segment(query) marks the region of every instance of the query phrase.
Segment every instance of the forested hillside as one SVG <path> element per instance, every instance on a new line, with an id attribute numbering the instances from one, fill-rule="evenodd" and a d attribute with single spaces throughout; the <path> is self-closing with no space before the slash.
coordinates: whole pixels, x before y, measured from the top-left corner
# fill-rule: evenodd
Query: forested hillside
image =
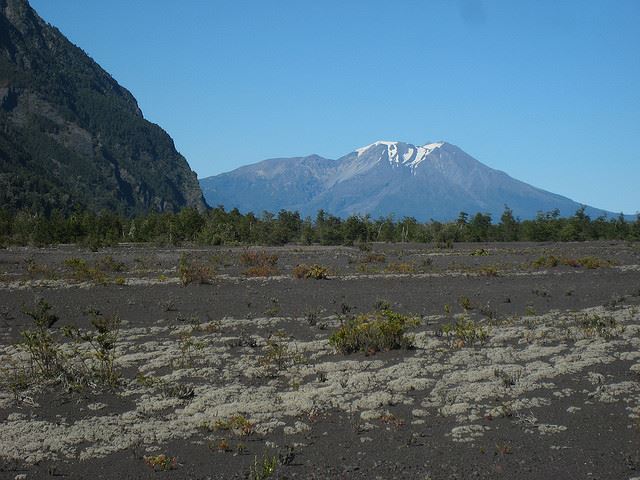
<path id="1" fill-rule="evenodd" d="M 185 159 L 176 150 L 172 139 L 160 127 L 145 120 L 133 96 L 79 48 L 72 44 L 54 27 L 43 21 L 25 0 L 0 0 L 0 206 L 11 211 L 26 209 L 47 213 L 54 209 L 70 212 L 80 208 L 95 211 L 106 209 L 127 215 L 153 211 L 176 211 L 183 207 L 205 208 L 195 173 L 191 171 Z"/>

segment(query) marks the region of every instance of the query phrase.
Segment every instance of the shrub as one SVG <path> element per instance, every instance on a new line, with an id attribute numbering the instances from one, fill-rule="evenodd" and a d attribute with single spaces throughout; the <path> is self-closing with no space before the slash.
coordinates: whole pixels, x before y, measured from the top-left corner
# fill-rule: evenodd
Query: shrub
<path id="1" fill-rule="evenodd" d="M 397 349 L 410 349 L 413 344 L 413 337 L 406 335 L 407 329 L 420 323 L 416 318 L 402 315 L 390 310 L 383 310 L 359 315 L 349 319 L 336 331 L 329 337 L 329 343 L 339 352 L 345 354 L 361 351 L 368 354 L 376 352 Z"/>
<path id="2" fill-rule="evenodd" d="M 211 441 L 210 440 L 208 445 L 210 450 L 212 450 L 222 452 L 231 452 L 232 450 L 231 446 L 228 440 L 224 438 L 223 438 L 218 440 L 215 442 Z"/>
<path id="3" fill-rule="evenodd" d="M 433 266 L 433 259 L 431 258 L 426 258 L 421 261 L 421 267 L 424 269 L 429 268 Z"/>
<path id="4" fill-rule="evenodd" d="M 39 275 L 43 275 L 49 278 L 55 278 L 54 272 L 46 265 L 42 265 L 37 263 L 32 257 L 28 257 L 25 261 L 26 267 L 27 272 L 31 278 L 33 278 Z"/>
<path id="5" fill-rule="evenodd" d="M 107 256 L 96 260 L 92 267 L 86 260 L 76 257 L 70 258 L 64 261 L 65 266 L 70 269 L 72 279 L 82 282 L 86 281 L 98 284 L 106 284 L 108 279 L 107 272 L 123 272 L 125 269 L 125 264 L 114 260 L 112 256 Z M 125 284 L 123 277 L 119 276 L 114 280 L 116 284 Z"/>
<path id="6" fill-rule="evenodd" d="M 606 316 L 602 317 L 596 314 L 585 314 L 576 318 L 577 324 L 584 332 L 586 336 L 599 336 L 608 339 L 613 337 L 623 332 L 625 328 L 612 316 Z"/>
<path id="7" fill-rule="evenodd" d="M 386 262 L 386 258 L 385 254 L 381 253 L 370 253 L 364 257 L 361 261 L 363 263 L 382 263 Z"/>
<path id="8" fill-rule="evenodd" d="M 92 318 L 91 323 L 96 331 L 83 337 L 91 345 L 93 352 L 92 352 L 97 362 L 93 369 L 95 375 L 101 383 L 114 387 L 118 385 L 120 376 L 115 365 L 116 356 L 115 351 L 115 346 L 118 339 L 121 322 L 117 315 L 111 316 L 103 316 L 98 311 L 91 312 Z"/>
<path id="9" fill-rule="evenodd" d="M 257 251 L 246 251 L 241 254 L 240 259 L 241 264 L 248 267 L 243 274 L 249 277 L 265 277 L 275 275 L 278 273 L 277 264 L 278 256 L 274 254 L 268 254 L 263 251 L 255 252 Z"/>
<path id="10" fill-rule="evenodd" d="M 94 382 L 101 386 L 112 387 L 118 387 L 120 380 L 120 374 L 115 364 L 116 358 L 115 346 L 118 339 L 121 322 L 117 315 L 105 316 L 96 310 L 90 310 L 89 313 L 94 331 L 82 332 L 78 328 L 67 326 L 63 329 L 66 337 L 76 342 L 73 360 L 79 360 L 80 369 L 72 367 L 70 359 L 67 369 L 71 377 L 76 383 L 85 384 L 89 382 Z"/>
<path id="11" fill-rule="evenodd" d="M 229 431 L 239 436 L 248 436 L 255 433 L 255 423 L 250 421 L 241 414 L 236 414 L 226 419 L 219 419 L 214 422 L 213 429 L 219 431 Z"/>
<path id="12" fill-rule="evenodd" d="M 12 393 L 15 402 L 17 403 L 20 397 L 20 393 L 28 389 L 30 385 L 30 381 L 32 375 L 27 368 L 17 362 L 12 357 L 3 362 L 3 364 L 0 368 L 0 388 L 8 391 Z"/>
<path id="13" fill-rule="evenodd" d="M 466 311 L 474 309 L 470 299 L 469 298 L 465 296 L 461 296 L 459 299 L 459 303 L 462 308 Z"/>
<path id="14" fill-rule="evenodd" d="M 472 320 L 467 318 L 457 319 L 455 323 L 445 325 L 440 329 L 439 334 L 453 340 L 452 344 L 455 346 L 460 347 L 478 342 L 484 343 L 488 337 L 488 332 L 481 326 L 477 324 Z"/>
<path id="15" fill-rule="evenodd" d="M 268 265 L 275 266 L 278 261 L 278 256 L 274 254 L 269 254 L 264 251 L 244 251 L 240 256 L 240 261 L 242 265 L 247 266 L 251 266 Z"/>
<path id="16" fill-rule="evenodd" d="M 152 456 L 145 456 L 144 459 L 145 464 L 150 468 L 155 471 L 166 471 L 173 470 L 177 468 L 177 458 L 173 457 L 163 454 Z"/>
<path id="17" fill-rule="evenodd" d="M 480 269 L 479 268 L 478 274 L 479 276 L 486 277 L 497 277 L 498 275 L 498 271 L 495 267 L 489 266 L 488 267 L 484 267 Z"/>
<path id="18" fill-rule="evenodd" d="M 363 252 L 370 252 L 372 248 L 370 244 L 365 242 L 362 242 L 358 244 L 358 246 L 359 250 Z"/>
<path id="19" fill-rule="evenodd" d="M 265 309 L 264 314 L 270 317 L 273 317 L 279 314 L 281 310 L 280 303 L 278 299 L 279 298 L 273 297 L 269 299 L 269 301 L 268 305 Z"/>
<path id="20" fill-rule="evenodd" d="M 196 282 L 200 284 L 210 284 L 215 276 L 213 268 L 207 265 L 196 263 L 188 254 L 182 254 L 179 261 L 178 268 L 178 273 L 180 281 L 183 286 Z"/>
<path id="21" fill-rule="evenodd" d="M 605 260 L 591 256 L 577 259 L 556 257 L 552 255 L 548 256 L 541 256 L 531 264 L 537 268 L 552 268 L 561 265 L 576 268 L 582 267 L 589 269 L 594 269 L 608 267 L 612 265 L 612 261 Z"/>
<path id="22" fill-rule="evenodd" d="M 257 455 L 255 458 L 254 456 L 254 461 L 250 468 L 249 477 L 248 475 L 249 480 L 264 480 L 269 478 L 273 476 L 277 467 L 278 463 L 278 456 L 268 456 L 265 454 L 259 462 Z"/>
<path id="23" fill-rule="evenodd" d="M 408 263 L 391 263 L 386 267 L 386 271 L 392 273 L 410 274 L 416 272 L 416 268 L 415 265 Z"/>
<path id="24" fill-rule="evenodd" d="M 381 272 L 380 268 L 376 266 L 372 266 L 371 264 L 359 263 L 356 267 L 356 271 L 360 273 L 369 274 L 377 274 Z"/>
<path id="25" fill-rule="evenodd" d="M 267 277 L 279 274 L 277 267 L 276 269 L 274 266 L 268 265 L 259 265 L 250 267 L 244 271 L 244 275 L 248 277 Z"/>
<path id="26" fill-rule="evenodd" d="M 285 370 L 297 364 L 304 362 L 304 357 L 294 350 L 290 349 L 286 342 L 286 334 L 279 332 L 269 338 L 265 347 L 263 356 L 258 361 L 259 365 L 264 368 L 266 376 L 275 377 Z"/>
<path id="27" fill-rule="evenodd" d="M 545 267 L 550 268 L 558 266 L 560 264 L 560 260 L 555 256 L 551 255 L 552 256 L 541 256 L 532 263 L 533 266 L 539 268 L 543 268 Z"/>
<path id="28" fill-rule="evenodd" d="M 298 264 L 293 270 L 293 277 L 300 279 L 328 279 L 328 270 L 326 267 L 316 264 L 310 266 L 303 264 Z"/>
<path id="29" fill-rule="evenodd" d="M 101 258 L 96 261 L 95 265 L 97 269 L 104 271 L 119 272 L 124 272 L 126 265 L 122 262 L 116 261 L 113 257 L 109 255 Z"/>
<path id="30" fill-rule="evenodd" d="M 51 306 L 45 301 L 40 299 L 33 310 L 23 310 L 25 314 L 32 318 L 35 324 L 35 328 L 21 331 L 22 339 L 21 347 L 29 353 L 32 368 L 35 374 L 46 379 L 51 379 L 56 377 L 63 371 L 65 359 L 59 343 L 50 330 L 53 325 L 59 318 L 51 312 Z"/>
<path id="31" fill-rule="evenodd" d="M 379 418 L 380 422 L 386 425 L 391 426 L 397 429 L 402 427 L 405 425 L 405 421 L 392 413 L 383 413 Z"/>
<path id="32" fill-rule="evenodd" d="M 59 318 L 50 312 L 51 306 L 41 299 L 34 309 L 24 311 L 35 321 L 36 327 L 22 332 L 21 348 L 29 354 L 32 376 L 36 379 L 52 380 L 62 384 L 67 388 L 77 389 L 87 387 L 116 387 L 119 383 L 120 376 L 115 364 L 115 347 L 119 333 L 120 319 L 116 316 L 105 317 L 96 311 L 91 311 L 93 331 L 82 332 L 76 327 L 64 326 L 62 330 L 65 336 L 74 342 L 73 348 L 65 353 L 62 347 L 62 338 L 53 334 L 50 328 Z"/>
<path id="33" fill-rule="evenodd" d="M 579 265 L 585 268 L 590 269 L 594 269 L 608 267 L 612 265 L 612 262 L 594 257 L 584 257 L 578 260 Z"/>
<path id="34" fill-rule="evenodd" d="M 391 310 L 391 303 L 384 299 L 377 299 L 374 304 L 374 310 L 379 311 Z"/>
<path id="35" fill-rule="evenodd" d="M 193 398 L 195 395 L 195 390 L 192 386 L 176 383 L 166 381 L 166 380 L 149 375 L 145 375 L 140 373 L 136 376 L 136 380 L 139 385 L 149 388 L 157 388 L 164 399 L 165 398 L 176 398 L 182 400 L 187 400 Z"/>
<path id="36" fill-rule="evenodd" d="M 100 284 L 106 282 L 106 275 L 97 266 L 91 267 L 89 265 L 84 259 L 74 257 L 69 259 L 65 260 L 64 264 L 70 268 L 72 277 L 74 279 L 81 282 L 88 281 Z"/>

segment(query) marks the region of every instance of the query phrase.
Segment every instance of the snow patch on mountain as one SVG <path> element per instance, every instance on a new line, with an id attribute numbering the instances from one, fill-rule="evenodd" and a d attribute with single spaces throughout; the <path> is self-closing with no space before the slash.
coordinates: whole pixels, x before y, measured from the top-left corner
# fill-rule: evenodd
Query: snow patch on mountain
<path id="1" fill-rule="evenodd" d="M 355 150 L 358 158 L 365 156 L 373 148 L 382 145 L 387 147 L 387 156 L 388 160 L 393 167 L 402 165 L 407 166 L 414 170 L 435 150 L 443 146 L 444 142 L 429 143 L 421 146 L 416 146 L 395 141 L 377 141 L 373 143 Z M 384 155 L 384 149 L 382 155 Z"/>
<path id="2" fill-rule="evenodd" d="M 417 147 L 417 153 L 415 158 L 409 160 L 404 162 L 414 170 L 425 160 L 427 156 L 437 149 L 443 146 L 445 144 L 442 142 L 436 142 Z"/>
<path id="3" fill-rule="evenodd" d="M 397 144 L 400 142 L 386 141 L 377 141 L 373 143 L 363 147 L 356 149 L 357 156 L 359 157 L 372 148 L 381 145 L 386 145 L 388 149 L 388 151 L 390 151 L 392 147 L 396 149 L 397 149 Z M 389 154 L 389 157 L 391 157 L 391 154 Z"/>

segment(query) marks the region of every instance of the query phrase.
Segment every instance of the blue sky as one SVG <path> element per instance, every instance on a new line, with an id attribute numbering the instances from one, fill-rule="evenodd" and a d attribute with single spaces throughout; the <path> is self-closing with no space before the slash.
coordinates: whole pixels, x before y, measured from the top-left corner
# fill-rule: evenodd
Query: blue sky
<path id="1" fill-rule="evenodd" d="M 406 0 L 388 1 L 366 0 L 227 0 L 109 0 L 29 0 L 35 9 L 90 55 L 135 95 L 146 117 L 167 130 L 200 178 L 267 158 L 318 154 L 334 159 L 374 140 L 398 140 L 413 143 L 442 140 L 454 143 L 479 160 L 525 182 L 613 212 L 636 213 L 640 206 L 640 0 L 527 1 L 499 0 Z"/>

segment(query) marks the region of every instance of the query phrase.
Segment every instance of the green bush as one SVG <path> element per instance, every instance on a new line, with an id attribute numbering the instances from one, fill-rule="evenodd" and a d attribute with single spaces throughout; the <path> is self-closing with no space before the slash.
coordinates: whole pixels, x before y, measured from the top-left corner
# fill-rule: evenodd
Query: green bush
<path id="1" fill-rule="evenodd" d="M 608 339 L 620 334 L 624 331 L 624 326 L 619 323 L 613 316 L 602 316 L 595 314 L 585 314 L 576 318 L 577 325 L 582 329 L 587 337 L 598 336 Z"/>
<path id="2" fill-rule="evenodd" d="M 452 340 L 452 344 L 455 346 L 460 347 L 476 343 L 476 342 L 483 343 L 488 339 L 488 333 L 486 329 L 470 319 L 465 317 L 466 318 L 457 319 L 455 323 L 444 325 L 439 332 L 439 334 Z"/>
<path id="3" fill-rule="evenodd" d="M 111 316 L 105 316 L 96 310 L 90 310 L 89 313 L 94 331 L 81 332 L 78 328 L 67 326 L 63 329 L 65 336 L 76 343 L 74 359 L 84 359 L 81 363 L 85 372 L 80 371 L 86 379 L 100 386 L 115 388 L 120 384 L 120 374 L 115 364 L 116 358 L 115 347 L 119 337 L 121 321 L 117 315 Z M 69 359 L 70 368 L 73 359 Z"/>
<path id="4" fill-rule="evenodd" d="M 97 266 L 91 267 L 84 259 L 73 257 L 64 261 L 65 266 L 69 267 L 73 279 L 80 282 L 92 282 L 98 284 L 102 284 L 106 283 L 107 278 L 104 272 Z"/>
<path id="5" fill-rule="evenodd" d="M 347 320 L 341 327 L 330 336 L 329 343 L 340 353 L 347 354 L 360 351 L 368 354 L 383 351 L 398 349 L 410 349 L 413 345 L 413 337 L 406 334 L 408 329 L 420 323 L 416 318 L 403 315 L 387 309 L 356 316 Z"/>
<path id="6" fill-rule="evenodd" d="M 70 349 L 65 349 L 62 336 L 50 329 L 59 318 L 51 312 L 51 306 L 41 299 L 32 310 L 24 310 L 26 314 L 35 321 L 35 328 L 24 330 L 21 334 L 23 339 L 19 347 L 29 354 L 32 381 L 43 380 L 61 384 L 68 389 L 115 387 L 119 385 L 120 375 L 116 366 L 116 357 L 115 346 L 119 336 L 120 319 L 116 316 L 104 316 L 97 311 L 90 312 L 93 331 L 84 331 L 72 326 L 64 326 L 61 330 L 64 336 L 73 342 Z"/>
<path id="7" fill-rule="evenodd" d="M 257 456 L 254 457 L 254 461 L 250 468 L 249 474 L 248 476 L 249 480 L 265 480 L 272 477 L 274 474 L 278 465 L 278 456 L 268 456 L 265 454 L 260 461 Z"/>
<path id="8" fill-rule="evenodd" d="M 32 310 L 25 309 L 24 313 L 33 319 L 36 328 L 25 330 L 21 332 L 22 338 L 21 347 L 29 354 L 32 367 L 36 376 L 46 379 L 52 379 L 57 377 L 64 369 L 65 358 L 57 338 L 53 334 L 50 329 L 59 318 L 51 312 L 51 306 L 45 301 L 41 299 Z"/>
<path id="9" fill-rule="evenodd" d="M 306 360 L 303 356 L 294 349 L 290 348 L 287 343 L 287 335 L 283 332 L 277 332 L 268 339 L 263 351 L 262 357 L 258 359 L 258 364 L 263 368 L 265 376 L 274 378 L 289 368 L 302 363 Z"/>

